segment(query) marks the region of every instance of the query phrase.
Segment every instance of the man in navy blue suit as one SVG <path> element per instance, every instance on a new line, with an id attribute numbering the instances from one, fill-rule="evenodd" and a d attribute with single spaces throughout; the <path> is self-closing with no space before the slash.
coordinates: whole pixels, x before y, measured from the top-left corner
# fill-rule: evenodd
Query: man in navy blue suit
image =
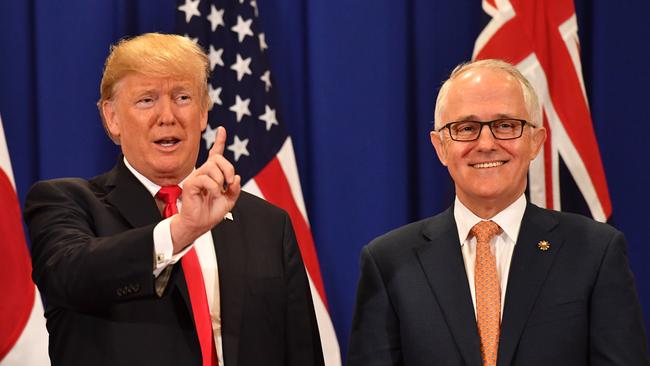
<path id="1" fill-rule="evenodd" d="M 537 97 L 531 85 L 515 67 L 502 61 L 484 60 L 461 65 L 454 70 L 439 92 L 435 113 L 435 127 L 430 137 L 441 163 L 446 166 L 455 184 L 456 198 L 452 207 L 438 215 L 394 230 L 372 241 L 361 252 L 361 275 L 347 361 L 348 365 L 501 365 L 650 365 L 640 306 L 626 252 L 626 244 L 622 233 L 608 225 L 577 215 L 546 210 L 527 202 L 525 194 L 529 164 L 539 152 L 546 138 Z"/>

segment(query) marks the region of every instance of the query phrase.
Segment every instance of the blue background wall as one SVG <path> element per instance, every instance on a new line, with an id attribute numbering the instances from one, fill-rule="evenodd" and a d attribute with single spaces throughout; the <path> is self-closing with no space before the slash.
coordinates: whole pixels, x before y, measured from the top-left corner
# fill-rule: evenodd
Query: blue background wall
<path id="1" fill-rule="evenodd" d="M 360 248 L 372 238 L 392 228 L 436 213 L 450 204 L 454 190 L 445 170 L 440 166 L 428 141 L 435 96 L 441 81 L 457 63 L 470 59 L 475 39 L 487 20 L 478 1 L 407 0 L 403 1 L 371 0 L 277 0 L 260 2 L 261 19 L 270 48 L 272 68 L 285 122 L 293 135 L 306 203 L 319 255 L 331 312 L 342 350 L 346 350 L 358 271 L 357 262 Z M 21 201 L 34 180 L 66 176 L 92 176 L 111 167 L 118 151 L 105 136 L 96 110 L 102 66 L 110 45 L 123 36 L 151 31 L 174 32 L 177 13 L 174 0 L 52 1 L 0 1 L 0 108 Z M 650 319 L 650 236 L 647 232 L 650 178 L 646 147 L 650 145 L 648 108 L 650 73 L 648 66 L 650 55 L 650 2 L 643 0 L 595 1 L 576 1 L 579 22 L 584 76 L 613 204 L 613 224 L 627 234 L 630 256 L 646 318 Z"/>

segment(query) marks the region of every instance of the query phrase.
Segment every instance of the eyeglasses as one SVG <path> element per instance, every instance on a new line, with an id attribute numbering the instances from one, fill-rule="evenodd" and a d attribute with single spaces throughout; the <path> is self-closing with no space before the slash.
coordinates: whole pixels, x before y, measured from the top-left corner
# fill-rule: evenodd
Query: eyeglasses
<path id="1" fill-rule="evenodd" d="M 520 119 L 499 119 L 485 122 L 475 121 L 460 121 L 448 123 L 437 131 L 439 132 L 446 128 L 449 130 L 450 136 L 454 141 L 472 141 L 477 140 L 480 136 L 483 126 L 487 125 L 495 139 L 500 140 L 507 140 L 516 139 L 522 136 L 524 126 L 528 123 L 532 128 L 536 127 L 524 120 Z"/>

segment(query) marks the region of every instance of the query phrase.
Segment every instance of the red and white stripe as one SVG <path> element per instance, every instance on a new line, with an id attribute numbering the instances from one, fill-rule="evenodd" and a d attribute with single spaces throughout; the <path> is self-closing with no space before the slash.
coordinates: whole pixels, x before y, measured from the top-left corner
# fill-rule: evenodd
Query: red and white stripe
<path id="1" fill-rule="evenodd" d="M 0 301 L 0 366 L 17 366 L 28 365 L 32 366 L 50 365 L 48 354 L 48 337 L 45 324 L 44 313 L 40 295 L 31 279 L 31 261 L 24 235 L 19 203 L 17 197 L 12 169 L 1 118 L 0 119 L 0 200 L 1 204 L 0 209 L 0 254 L 0 291 L 3 295 Z"/>
<path id="2" fill-rule="evenodd" d="M 258 196 L 286 210 L 291 219 L 309 280 L 316 315 L 318 323 L 325 362 L 326 366 L 337 366 L 341 365 L 340 349 L 335 331 L 329 314 L 324 286 L 321 275 L 320 268 L 305 206 L 301 187 L 291 138 L 288 137 L 278 153 L 256 176 L 245 184 L 243 190 Z"/>
<path id="3" fill-rule="evenodd" d="M 540 99 L 544 124 L 548 132 L 548 138 L 542 151 L 531 165 L 529 172 L 530 200 L 540 206 L 561 210 L 560 193 L 559 156 L 563 160 L 582 194 L 595 220 L 605 221 L 610 217 L 612 209 L 604 171 L 593 127 L 583 80 L 579 49 L 578 29 L 573 0 L 482 0 L 482 8 L 492 19 L 476 40 L 473 59 L 497 58 L 512 62 L 524 74 L 535 88 Z"/>

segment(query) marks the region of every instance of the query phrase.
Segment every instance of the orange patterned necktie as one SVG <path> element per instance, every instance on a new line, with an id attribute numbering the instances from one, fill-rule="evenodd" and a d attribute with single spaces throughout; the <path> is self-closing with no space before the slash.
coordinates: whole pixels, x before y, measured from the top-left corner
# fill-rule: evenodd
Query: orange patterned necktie
<path id="1" fill-rule="evenodd" d="M 203 361 L 202 366 L 214 366 L 218 365 L 218 361 L 214 341 L 211 321 L 204 282 L 199 261 L 195 248 L 193 247 L 182 257 L 181 262 L 188 289 Z M 176 202 L 182 191 L 178 185 L 161 187 L 156 197 L 165 203 L 163 211 L 163 217 L 166 218 L 178 213 Z"/>
<path id="2" fill-rule="evenodd" d="M 497 361 L 497 357 L 500 329 L 500 284 L 496 264 L 496 260 L 490 249 L 490 242 L 501 230 L 500 226 L 492 221 L 481 221 L 470 230 L 470 233 L 477 238 L 475 265 L 475 282 L 476 300 L 477 322 L 481 345 L 481 353 L 484 366 L 495 366 Z"/>

